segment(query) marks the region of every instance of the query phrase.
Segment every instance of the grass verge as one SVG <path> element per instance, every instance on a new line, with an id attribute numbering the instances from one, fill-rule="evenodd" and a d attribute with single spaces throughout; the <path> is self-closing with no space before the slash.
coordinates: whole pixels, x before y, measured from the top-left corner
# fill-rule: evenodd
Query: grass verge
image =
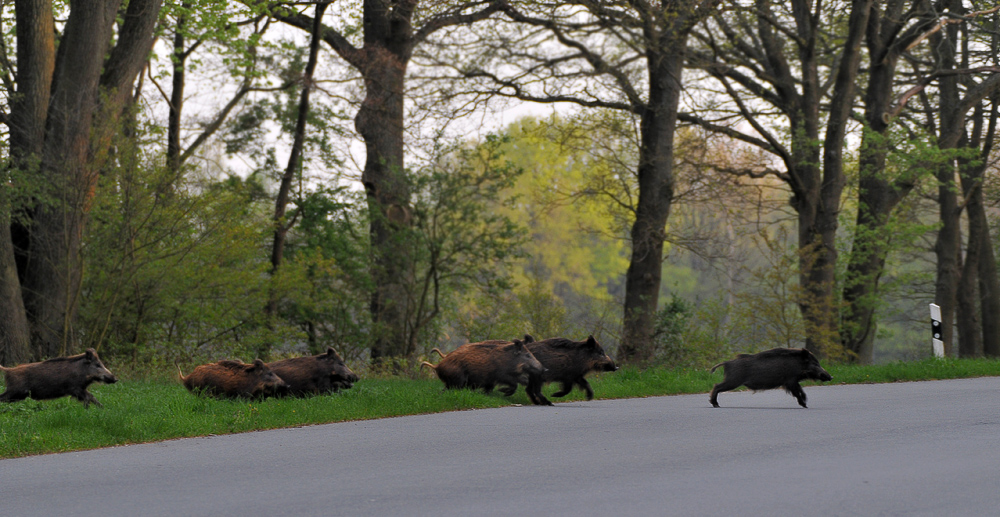
<path id="1" fill-rule="evenodd" d="M 381 378 L 360 380 L 352 389 L 335 394 L 301 399 L 269 399 L 262 401 L 228 401 L 193 396 L 177 383 L 159 380 L 122 381 L 114 385 L 92 385 L 91 390 L 105 407 L 86 410 L 77 400 L 66 398 L 51 401 L 25 401 L 0 405 L 0 458 L 7 458 L 214 434 L 223 434 L 353 420 L 530 404 L 522 387 L 512 398 L 466 390 L 443 390 L 440 381 L 428 379 Z M 722 377 L 719 372 L 657 368 L 646 369 L 624 368 L 618 372 L 591 376 L 590 381 L 598 398 L 611 399 L 697 393 L 707 393 Z M 976 377 L 1000 375 L 1000 361 L 989 359 L 930 360 L 869 366 L 832 365 L 827 368 L 834 377 L 833 384 L 874 383 Z M 575 390 L 563 400 L 583 400 L 583 392 Z M 556 390 L 558 385 L 548 385 L 546 395 Z"/>

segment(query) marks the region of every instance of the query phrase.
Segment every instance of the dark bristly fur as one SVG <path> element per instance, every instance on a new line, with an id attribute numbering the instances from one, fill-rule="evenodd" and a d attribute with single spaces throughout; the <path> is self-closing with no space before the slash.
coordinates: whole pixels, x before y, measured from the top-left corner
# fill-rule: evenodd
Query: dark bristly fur
<path id="1" fill-rule="evenodd" d="M 85 353 L 72 356 L 55 358 L 40 362 L 25 364 L 8 368 L 0 366 L 0 370 L 6 374 L 6 391 L 0 395 L 0 402 L 12 402 L 22 400 L 29 397 L 38 400 L 56 399 L 65 396 L 72 396 L 88 407 L 90 403 L 103 407 L 87 389 L 92 382 L 116 383 L 117 379 L 103 364 L 93 348 L 88 348 Z"/>
<path id="2" fill-rule="evenodd" d="M 720 366 L 724 367 L 724 380 L 713 387 L 710 398 L 713 407 L 719 407 L 717 399 L 719 393 L 732 390 L 742 385 L 754 391 L 782 388 L 795 397 L 802 408 L 806 407 L 806 395 L 798 382 L 809 379 L 827 382 L 833 378 L 822 368 L 814 355 L 806 349 L 786 348 L 777 348 L 754 354 L 739 354 L 735 359 L 712 366 L 712 373 Z"/>
<path id="3" fill-rule="evenodd" d="M 293 358 L 268 363 L 269 367 L 288 385 L 287 394 L 295 396 L 303 396 L 313 394 L 331 393 L 341 389 L 349 389 L 360 379 L 353 371 L 348 368 L 340 356 L 333 348 L 329 347 L 326 352 L 318 355 Z"/>
<path id="4" fill-rule="evenodd" d="M 512 342 L 497 340 L 466 344 L 443 356 L 437 366 L 425 361 L 421 365 L 433 368 L 448 389 L 459 388 L 483 389 L 487 393 L 491 392 L 496 385 L 503 385 L 501 392 L 508 396 L 514 393 L 518 383 L 524 376 L 544 370 L 542 366 L 520 340 L 516 339 Z"/>
<path id="5" fill-rule="evenodd" d="M 586 392 L 587 400 L 593 400 L 594 392 L 585 377 L 590 371 L 614 371 L 618 368 L 594 337 L 590 335 L 585 341 L 575 341 L 564 338 L 552 338 L 535 342 L 530 335 L 525 335 L 527 347 L 544 366 L 545 371 L 530 375 L 528 380 L 527 393 L 532 402 L 537 405 L 552 405 L 551 401 L 542 395 L 541 390 L 545 383 L 558 382 L 562 384 L 562 389 L 552 395 L 556 397 L 562 397 L 570 393 L 574 385 L 578 386 Z"/>
<path id="6" fill-rule="evenodd" d="M 287 389 L 287 384 L 260 359 L 256 359 L 252 364 L 246 364 L 238 361 L 226 360 L 198 366 L 187 376 L 180 375 L 180 379 L 186 388 L 193 393 L 198 392 L 218 397 L 231 398 L 261 398 L 277 394 L 281 391 Z"/>

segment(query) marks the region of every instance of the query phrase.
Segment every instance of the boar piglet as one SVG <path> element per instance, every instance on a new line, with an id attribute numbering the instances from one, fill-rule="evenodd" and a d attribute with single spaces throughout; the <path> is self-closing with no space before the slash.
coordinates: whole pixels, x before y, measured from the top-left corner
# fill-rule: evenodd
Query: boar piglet
<path id="1" fill-rule="evenodd" d="M 38 400 L 56 399 L 65 396 L 72 396 L 88 407 L 90 403 L 103 407 L 87 389 L 92 382 L 116 383 L 117 379 L 104 365 L 93 348 L 88 348 L 85 353 L 7 368 L 0 366 L 6 377 L 6 391 L 0 395 L 0 402 L 12 402 L 22 400 L 29 397 Z"/>
<path id="2" fill-rule="evenodd" d="M 256 359 L 252 364 L 246 364 L 238 361 L 226 360 L 198 366 L 187 376 L 180 375 L 180 380 L 191 393 L 199 392 L 218 397 L 231 398 L 259 398 L 279 394 L 289 386 L 260 359 Z"/>
<path id="3" fill-rule="evenodd" d="M 437 365 L 424 361 L 422 365 L 432 368 L 448 389 L 459 388 L 483 389 L 486 393 L 490 393 L 496 385 L 503 385 L 502 392 L 507 395 L 513 394 L 521 378 L 534 373 L 541 373 L 544 369 L 540 362 L 535 358 L 522 341 L 516 339 L 512 342 L 500 341 L 496 340 L 462 345 L 454 351 L 445 355 Z"/>
<path id="4" fill-rule="evenodd" d="M 736 359 L 720 363 L 712 367 L 712 373 L 720 366 L 724 367 L 724 380 L 713 387 L 710 398 L 713 407 L 719 407 L 717 399 L 719 393 L 732 390 L 742 385 L 754 391 L 782 388 L 795 397 L 802 407 L 806 408 L 806 395 L 798 382 L 808 379 L 820 381 L 828 381 L 832 379 L 831 375 L 821 367 L 816 357 L 809 350 L 792 348 L 776 348 L 755 354 L 738 354 Z"/>
<path id="5" fill-rule="evenodd" d="M 333 348 L 329 347 L 326 352 L 315 356 L 309 356 L 286 359 L 268 363 L 269 367 L 288 385 L 287 394 L 295 396 L 303 396 L 313 394 L 331 393 L 341 389 L 349 389 L 360 379 L 353 371 L 348 368 L 340 356 Z"/>
<path id="6" fill-rule="evenodd" d="M 585 391 L 587 400 L 592 400 L 594 395 L 593 390 L 585 378 L 586 374 L 592 371 L 616 371 L 618 368 L 594 337 L 590 335 L 585 341 L 575 341 L 564 338 L 552 338 L 535 342 L 530 335 L 526 335 L 527 346 L 546 370 L 529 376 L 527 390 L 529 398 L 535 405 L 553 405 L 540 391 L 545 383 L 554 382 L 562 383 L 561 390 L 552 395 L 556 397 L 562 397 L 570 393 L 575 384 Z"/>

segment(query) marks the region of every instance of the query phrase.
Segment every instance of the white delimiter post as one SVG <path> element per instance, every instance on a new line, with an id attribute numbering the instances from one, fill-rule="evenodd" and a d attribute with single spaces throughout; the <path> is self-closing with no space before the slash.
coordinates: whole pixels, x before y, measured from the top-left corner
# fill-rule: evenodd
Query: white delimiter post
<path id="1" fill-rule="evenodd" d="M 934 356 L 938 358 L 944 358 L 944 347 L 942 339 L 943 336 L 942 331 L 940 307 L 936 304 L 930 303 L 930 309 L 932 328 L 932 348 Z"/>

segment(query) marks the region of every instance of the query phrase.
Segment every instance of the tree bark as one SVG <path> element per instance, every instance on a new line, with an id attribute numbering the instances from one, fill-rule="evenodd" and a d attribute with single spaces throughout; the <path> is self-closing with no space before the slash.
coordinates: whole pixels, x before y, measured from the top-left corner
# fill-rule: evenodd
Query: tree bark
<path id="1" fill-rule="evenodd" d="M 411 355 L 415 346 L 408 338 L 407 326 L 409 274 L 398 241 L 404 235 L 402 231 L 408 224 L 408 218 L 402 215 L 409 212 L 410 189 L 405 176 L 403 141 L 403 91 L 405 72 L 409 57 L 391 44 L 391 33 L 380 31 L 389 29 L 386 25 L 373 24 L 370 28 L 366 27 L 366 40 L 369 33 L 375 32 L 364 49 L 369 56 L 367 69 L 363 71 L 366 93 L 365 99 L 355 118 L 355 128 L 364 138 L 367 156 L 361 179 L 367 195 L 370 221 L 370 236 L 375 286 L 370 305 L 376 333 L 371 348 L 371 359 L 376 363 L 392 357 L 405 357 Z"/>
<path id="2" fill-rule="evenodd" d="M 946 355 L 954 357 L 958 353 L 954 337 L 954 332 L 960 270 L 961 239 L 960 216 L 962 211 L 957 198 L 958 185 L 955 179 L 955 161 L 950 160 L 938 167 L 937 176 L 939 184 L 938 194 L 940 226 L 935 245 L 936 265 L 935 302 L 940 306 L 942 315 L 943 340 Z M 940 100 L 939 110 L 940 118 L 940 130 L 938 146 L 942 149 L 954 149 L 964 134 L 963 117 L 958 112 L 959 101 L 958 78 L 952 74 L 939 78 Z M 956 68 L 957 38 L 957 26 L 951 25 L 931 37 L 933 52 L 937 70 L 950 71 Z M 948 7 L 956 7 L 956 2 L 951 0 Z M 950 136 L 953 141 L 944 141 Z"/>
<path id="3" fill-rule="evenodd" d="M 963 262 L 956 293 L 956 318 L 959 336 L 958 356 L 963 357 L 983 357 L 983 330 L 980 317 L 979 274 L 984 236 L 989 231 L 982 203 L 982 192 L 978 186 L 979 180 L 975 171 L 979 167 L 968 167 L 966 163 L 962 163 L 961 185 L 966 199 L 965 206 L 968 217 L 968 236 L 965 257 Z"/>
<path id="4" fill-rule="evenodd" d="M 38 161 L 44 140 L 46 114 L 50 100 L 52 76 L 55 64 L 55 31 L 51 0 L 18 0 L 15 5 L 15 23 L 18 63 L 16 72 L 17 94 L 11 99 L 10 130 L 11 166 L 27 177 L 37 175 Z M 0 195 L 0 315 L 0 363 L 9 365 L 29 361 L 33 356 L 30 346 L 30 327 L 23 298 L 21 269 L 28 260 L 28 228 L 23 222 L 12 220 L 11 215 L 15 211 L 26 217 L 19 207 L 12 206 L 9 190 L 4 188 Z"/>
<path id="5" fill-rule="evenodd" d="M 109 2 L 97 4 L 77 0 L 71 3 L 71 11 L 62 36 L 56 63 L 41 160 L 40 179 L 47 184 L 46 199 L 36 206 L 30 232 L 31 260 L 24 274 L 25 306 L 32 324 L 32 340 L 36 355 L 41 357 L 64 355 L 75 346 L 73 323 L 76 313 L 82 268 L 80 248 L 87 206 L 96 184 L 96 170 L 89 158 L 91 132 L 99 101 L 98 85 L 118 6 Z"/>
<path id="6" fill-rule="evenodd" d="M 984 201 L 983 186 L 986 171 L 992 151 L 997 123 L 998 107 L 992 102 L 988 123 L 983 105 L 976 105 L 972 119 L 972 135 L 968 147 L 979 149 L 978 163 L 970 164 L 968 159 L 960 161 L 962 173 L 961 180 L 968 224 L 967 250 L 958 290 L 958 312 L 956 316 L 959 334 L 959 357 L 980 357 L 984 355 L 995 355 L 1000 347 L 1000 336 L 996 335 L 1000 327 L 1000 300 L 995 258 Z"/>
<path id="7" fill-rule="evenodd" d="M 651 359 L 661 281 L 665 225 L 669 215 L 674 193 L 674 139 L 680 95 L 682 90 L 682 76 L 688 35 L 683 31 L 647 50 L 647 65 L 649 73 L 649 101 L 643 112 L 640 125 L 641 143 L 638 176 L 639 193 L 631 235 L 632 249 L 630 263 L 626 273 L 623 338 L 620 350 L 620 359 L 625 362 L 642 362 Z"/>
<path id="8" fill-rule="evenodd" d="M 181 166 L 182 145 L 181 138 L 181 118 L 183 110 L 184 94 L 184 89 L 186 82 L 186 62 L 187 56 L 185 39 L 186 15 L 182 13 L 177 16 L 174 33 L 173 44 L 173 64 L 172 85 L 168 109 L 167 143 L 166 158 L 167 166 L 176 176 Z M 182 2 L 182 9 L 189 9 L 189 2 Z"/>
<path id="9" fill-rule="evenodd" d="M 879 281 L 883 272 L 891 240 L 890 218 L 893 211 L 915 186 L 915 177 L 906 173 L 896 178 L 886 177 L 885 167 L 890 145 L 887 141 L 891 121 L 889 115 L 893 106 L 893 91 L 899 58 L 904 48 L 924 31 L 934 18 L 927 12 L 913 13 L 924 18 L 905 31 L 900 30 L 910 21 L 903 13 L 904 0 L 894 0 L 873 6 L 866 42 L 871 63 L 864 100 L 865 122 L 859 154 L 860 175 L 858 189 L 858 209 L 852 247 L 844 280 L 841 341 L 851 360 L 861 364 L 870 364 L 874 354 L 874 340 L 878 329 L 876 313 L 879 292 Z"/>
<path id="10" fill-rule="evenodd" d="M 63 355 L 76 346 L 74 327 L 82 270 L 80 248 L 89 204 L 95 191 L 98 167 L 111 144 L 110 137 L 123 107 L 131 98 L 131 85 L 149 54 L 161 0 L 131 0 L 114 48 L 108 53 L 118 11 L 118 2 L 70 1 L 70 13 L 61 36 L 58 53 L 52 43 L 55 32 L 50 1 L 21 1 L 16 4 L 17 16 L 27 21 L 18 25 L 18 100 L 12 105 L 12 117 L 18 129 L 12 131 L 11 152 L 19 164 L 33 164 L 30 169 L 42 193 L 34 204 L 23 211 L 28 223 L 9 226 L 17 260 L 24 309 L 29 325 L 33 358 Z M 0 246 L 0 264 L 7 263 L 6 244 Z M 4 295 L 10 292 L 5 281 Z"/>
<path id="11" fill-rule="evenodd" d="M 316 8 L 307 64 L 302 79 L 302 88 L 293 138 L 293 143 L 286 168 L 282 176 L 275 202 L 273 221 L 274 228 L 271 258 L 271 275 L 275 275 L 282 264 L 286 238 L 291 225 L 285 218 L 292 184 L 296 176 L 301 170 L 303 149 L 306 135 L 306 128 L 310 106 L 310 96 L 312 88 L 314 72 L 318 61 L 318 53 L 321 41 L 319 32 L 322 26 L 322 17 L 328 5 L 327 3 L 318 3 Z M 277 298 L 271 294 L 264 312 L 269 319 L 277 314 Z M 270 350 L 261 350 L 259 356 L 266 357 Z"/>
<path id="12" fill-rule="evenodd" d="M 806 262 L 812 262 L 807 275 L 809 282 L 805 290 L 808 294 L 807 302 L 814 304 L 803 311 L 807 324 L 806 348 L 828 355 L 840 344 L 836 274 L 838 255 L 836 240 L 843 190 L 847 180 L 843 165 L 843 151 L 847 124 L 853 104 L 861 58 L 861 48 L 873 5 L 873 0 L 852 0 L 849 18 L 848 33 L 835 78 L 823 142 L 822 183 L 818 186 L 819 204 L 816 208 L 813 242 L 822 244 L 818 249 L 806 251 Z M 800 244 L 813 245 L 800 240 Z"/>
<path id="13" fill-rule="evenodd" d="M 982 221 L 981 225 L 985 230 L 981 235 L 979 265 L 978 273 L 983 337 L 983 355 L 990 357 L 1000 357 L 1000 280 L 998 276 L 997 263 L 982 198 L 982 187 L 980 183 L 978 190 L 977 206 L 969 208 L 970 217 Z M 986 141 L 980 154 L 983 164 L 979 168 L 979 177 L 982 181 L 987 161 L 984 157 L 989 157 L 994 147 L 1000 110 L 997 104 L 1000 99 L 993 95 L 991 110 L 986 132 Z"/>

